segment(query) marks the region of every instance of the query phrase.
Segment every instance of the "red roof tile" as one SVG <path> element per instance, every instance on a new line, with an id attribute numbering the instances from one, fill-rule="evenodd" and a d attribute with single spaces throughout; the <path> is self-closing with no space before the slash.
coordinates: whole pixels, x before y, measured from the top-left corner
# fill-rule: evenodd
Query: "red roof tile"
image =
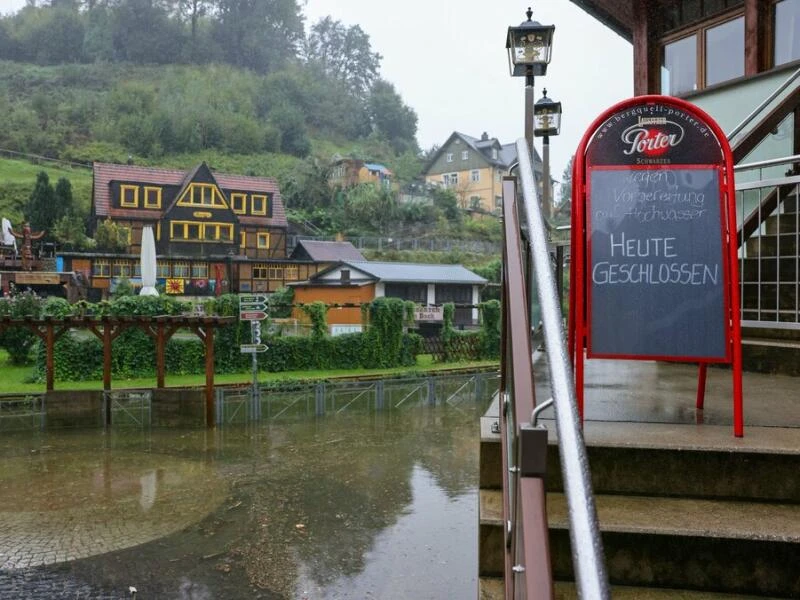
<path id="1" fill-rule="evenodd" d="M 93 166 L 94 188 L 94 201 L 95 213 L 101 217 L 112 215 L 121 217 L 121 210 L 128 216 L 150 216 L 153 211 L 145 212 L 139 209 L 111 209 L 110 185 L 111 181 L 137 181 L 158 185 L 180 185 L 190 171 L 94 162 Z M 272 194 L 272 217 L 247 217 L 248 222 L 258 219 L 259 224 L 278 227 L 287 227 L 288 223 L 278 184 L 276 179 L 248 176 L 213 173 L 215 179 L 223 190 L 237 190 Z"/>

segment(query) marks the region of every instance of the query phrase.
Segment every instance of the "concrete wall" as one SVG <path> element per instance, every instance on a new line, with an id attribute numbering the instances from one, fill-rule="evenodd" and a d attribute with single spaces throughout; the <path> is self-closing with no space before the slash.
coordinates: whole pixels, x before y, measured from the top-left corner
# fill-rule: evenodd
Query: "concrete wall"
<path id="1" fill-rule="evenodd" d="M 45 403 L 45 429 L 82 428 L 104 428 L 103 405 L 103 392 L 99 390 L 90 391 L 54 391 L 46 394 Z M 201 388 L 194 389 L 184 388 L 170 388 L 158 390 L 154 388 L 151 409 L 151 427 L 201 427 L 205 425 L 205 391 Z"/>

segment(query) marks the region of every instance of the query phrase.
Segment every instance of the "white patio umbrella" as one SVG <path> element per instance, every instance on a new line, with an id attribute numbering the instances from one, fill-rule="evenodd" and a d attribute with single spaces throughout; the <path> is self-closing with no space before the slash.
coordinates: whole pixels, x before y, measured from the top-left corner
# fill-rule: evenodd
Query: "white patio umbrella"
<path id="1" fill-rule="evenodd" d="M 156 281 L 156 252 L 155 243 L 152 226 L 144 226 L 142 233 L 141 256 L 141 274 L 143 286 L 139 295 L 148 296 L 159 296 L 158 292 L 155 287 Z"/>

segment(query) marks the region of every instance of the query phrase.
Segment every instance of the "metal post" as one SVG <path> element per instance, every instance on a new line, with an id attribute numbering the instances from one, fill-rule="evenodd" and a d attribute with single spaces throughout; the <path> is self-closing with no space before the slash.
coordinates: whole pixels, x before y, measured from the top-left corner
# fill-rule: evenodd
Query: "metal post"
<path id="1" fill-rule="evenodd" d="M 251 395 L 252 417 L 255 419 L 260 407 L 260 392 L 258 382 L 258 362 L 256 353 L 252 353 L 252 384 Z M 261 344 L 261 338 L 260 321 L 254 320 L 251 323 L 251 338 L 253 344 Z"/>
<path id="2" fill-rule="evenodd" d="M 549 135 L 543 135 L 542 160 L 543 165 L 542 176 L 542 183 L 543 187 L 542 198 L 542 210 L 545 222 L 549 222 L 552 214 L 551 208 L 552 204 L 551 191 L 550 164 L 549 139 Z"/>
<path id="3" fill-rule="evenodd" d="M 534 164 L 534 133 L 533 120 L 534 98 L 534 82 L 533 67 L 527 67 L 525 82 L 525 108 L 524 112 L 525 122 L 525 136 L 530 154 L 531 164 Z"/>
<path id="4" fill-rule="evenodd" d="M 320 416 L 324 415 L 325 411 L 325 383 L 320 383 L 315 387 L 316 411 L 316 415 Z"/>
<path id="5" fill-rule="evenodd" d="M 376 406 L 376 410 L 383 410 L 385 402 L 384 387 L 384 380 L 379 380 L 375 386 Z"/>

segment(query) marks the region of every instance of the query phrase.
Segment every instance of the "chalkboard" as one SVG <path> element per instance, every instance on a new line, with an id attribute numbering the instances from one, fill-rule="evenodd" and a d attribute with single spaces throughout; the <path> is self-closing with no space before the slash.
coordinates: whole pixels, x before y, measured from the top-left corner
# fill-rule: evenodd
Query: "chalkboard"
<path id="1" fill-rule="evenodd" d="M 726 279 L 723 256 L 722 217 L 719 170 L 712 167 L 690 168 L 626 168 L 591 167 L 587 193 L 588 278 L 588 355 L 595 357 L 696 359 L 727 360 Z"/>

